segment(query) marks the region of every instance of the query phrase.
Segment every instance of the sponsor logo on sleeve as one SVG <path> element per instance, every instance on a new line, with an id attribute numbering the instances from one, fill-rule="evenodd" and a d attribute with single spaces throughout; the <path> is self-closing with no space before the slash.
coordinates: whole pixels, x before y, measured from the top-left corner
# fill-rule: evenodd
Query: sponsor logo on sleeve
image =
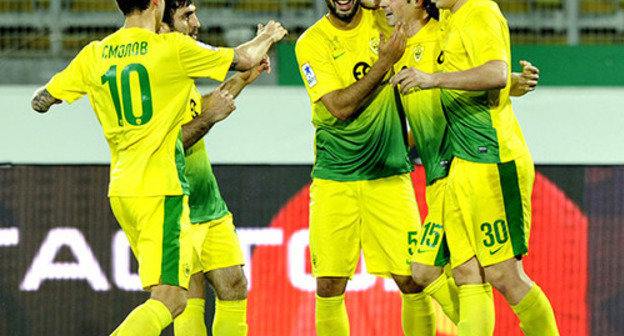
<path id="1" fill-rule="evenodd" d="M 205 49 L 211 50 L 213 51 L 217 51 L 220 50 L 216 47 L 203 43 L 199 41 L 197 41 L 197 45 Z"/>
<path id="2" fill-rule="evenodd" d="M 318 83 L 314 72 L 312 68 L 309 63 L 305 63 L 301 68 L 308 84 L 308 87 L 311 88 L 315 86 Z"/>

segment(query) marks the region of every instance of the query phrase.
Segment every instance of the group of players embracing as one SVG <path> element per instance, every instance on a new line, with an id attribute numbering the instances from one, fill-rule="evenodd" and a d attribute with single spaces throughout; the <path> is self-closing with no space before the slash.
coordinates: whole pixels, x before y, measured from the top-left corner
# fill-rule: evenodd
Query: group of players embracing
<path id="1" fill-rule="evenodd" d="M 539 70 L 526 61 L 521 62 L 523 73 L 511 73 L 509 28 L 496 2 L 489 0 L 325 0 L 329 13 L 305 32 L 297 42 L 296 55 L 312 106 L 312 121 L 316 128 L 315 143 L 316 157 L 310 190 L 310 246 L 313 274 L 317 278 L 316 327 L 318 335 L 350 335 L 344 295 L 347 282 L 354 274 L 359 257 L 363 253 L 368 273 L 394 279 L 402 295 L 402 322 L 404 335 L 434 336 L 437 332 L 431 297 L 435 298 L 448 318 L 457 325 L 459 336 L 491 336 L 494 332 L 493 286 L 504 296 L 520 320 L 520 326 L 526 336 L 559 335 L 552 307 L 542 290 L 523 271 L 522 258 L 527 254 L 531 219 L 531 196 L 535 175 L 533 163 L 511 105 L 509 96 L 521 96 L 534 90 L 539 78 Z M 428 215 L 422 226 L 409 173 L 413 170 L 406 148 L 414 145 L 425 169 Z"/>
<path id="2" fill-rule="evenodd" d="M 316 155 L 310 191 L 310 247 L 313 275 L 317 278 L 316 323 L 317 335 L 350 335 L 344 293 L 362 252 L 369 273 L 394 279 L 402 295 L 402 322 L 405 335 L 435 335 L 435 319 L 431 298 L 435 298 L 463 336 L 485 336 L 494 334 L 492 286 L 502 293 L 519 317 L 525 335 L 558 335 L 553 311 L 544 293 L 523 271 L 522 258 L 528 251 L 534 166 L 510 104 L 509 96 L 521 96 L 535 89 L 540 71 L 525 61 L 522 73 L 512 73 L 508 26 L 497 5 L 490 0 L 325 0 L 329 12 L 302 35 L 296 46 L 297 60 L 312 103 Z M 136 256 L 143 288 L 152 296 L 128 315 L 112 335 L 157 335 L 173 321 L 175 335 L 207 335 L 204 319 L 205 280 L 210 283 L 217 296 L 212 334 L 219 336 L 246 336 L 246 281 L 242 270 L 243 258 L 231 215 L 220 194 L 202 137 L 235 109 L 233 98 L 265 71 L 270 72 L 269 48 L 288 33 L 277 21 L 259 25 L 255 39 L 234 48 L 217 48 L 196 41 L 200 25 L 193 0 L 116 0 L 125 17 L 125 26 L 102 40 L 89 43 L 68 66 L 33 94 L 32 108 L 46 113 L 52 105 L 88 96 L 111 149 L 110 205 Z M 422 226 L 409 173 L 413 170 L 407 148 L 415 146 L 426 172 L 428 215 Z M 213 92 L 201 96 L 193 80 L 202 77 L 223 81 L 229 69 L 239 71 Z"/>

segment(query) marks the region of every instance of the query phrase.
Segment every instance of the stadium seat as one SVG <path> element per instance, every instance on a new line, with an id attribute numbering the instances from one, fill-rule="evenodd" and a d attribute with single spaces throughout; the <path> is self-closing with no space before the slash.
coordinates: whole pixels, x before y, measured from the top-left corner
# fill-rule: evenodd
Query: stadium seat
<path id="1" fill-rule="evenodd" d="M 615 13 L 617 8 L 617 4 L 615 0 L 581 0 L 580 13 L 583 14 L 611 14 Z"/>
<path id="2" fill-rule="evenodd" d="M 536 9 L 549 10 L 563 9 L 563 0 L 534 0 L 534 5 Z"/>
<path id="3" fill-rule="evenodd" d="M 203 8 L 218 8 L 231 7 L 232 5 L 233 0 L 199 0 L 198 2 L 200 10 Z"/>
<path id="4" fill-rule="evenodd" d="M 100 12 L 117 11 L 115 0 L 69 0 L 69 10 L 75 12 L 90 12 L 88 11 L 96 12 Z"/>
<path id="5" fill-rule="evenodd" d="M 503 14 L 518 13 L 526 13 L 530 11 L 530 0 L 497 0 L 496 2 L 498 3 L 501 10 Z"/>
<path id="6" fill-rule="evenodd" d="M 282 6 L 282 0 L 265 0 L 261 1 L 255 0 L 239 0 L 236 4 L 235 8 L 238 10 L 250 12 L 279 12 Z"/>
<path id="7" fill-rule="evenodd" d="M 35 1 L 31 1 L 9 0 L 0 0 L 0 12 L 29 12 L 33 10 L 34 4 Z"/>
<path id="8" fill-rule="evenodd" d="M 287 6 L 290 8 L 298 8 L 296 9 L 311 8 L 313 5 L 313 1 L 311 0 L 287 0 Z"/>

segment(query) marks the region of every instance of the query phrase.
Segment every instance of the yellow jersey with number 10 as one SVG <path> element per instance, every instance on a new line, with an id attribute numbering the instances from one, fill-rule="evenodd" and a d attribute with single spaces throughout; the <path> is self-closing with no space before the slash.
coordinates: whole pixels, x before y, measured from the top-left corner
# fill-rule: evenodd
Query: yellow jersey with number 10
<path id="1" fill-rule="evenodd" d="M 184 155 L 182 145 L 179 140 L 181 124 L 187 111 L 188 101 L 194 87 L 194 78 L 207 77 L 220 81 L 224 79 L 233 59 L 233 49 L 217 49 L 178 33 L 158 34 L 139 28 L 119 29 L 101 41 L 95 41 L 86 46 L 76 57 L 67 68 L 53 77 L 46 87 L 52 96 L 71 103 L 86 94 L 102 127 L 111 152 L 111 163 L 109 196 L 135 197 L 140 196 L 178 195 L 188 193 L 184 171 Z"/>

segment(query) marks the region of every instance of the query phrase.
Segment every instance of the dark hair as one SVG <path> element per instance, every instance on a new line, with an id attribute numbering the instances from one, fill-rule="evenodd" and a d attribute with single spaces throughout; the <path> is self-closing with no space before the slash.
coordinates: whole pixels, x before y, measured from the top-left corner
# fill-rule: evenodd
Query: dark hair
<path id="1" fill-rule="evenodd" d="M 125 16 L 126 16 L 136 11 L 143 11 L 149 8 L 150 2 L 150 0 L 116 0 L 119 8 Z"/>
<path id="2" fill-rule="evenodd" d="M 173 29 L 173 16 L 176 10 L 193 4 L 193 0 L 165 0 L 165 6 L 164 13 L 162 21 L 168 25 Z"/>
<path id="3" fill-rule="evenodd" d="M 439 21 L 439 10 L 435 4 L 430 0 L 423 0 L 423 7 L 429 16 L 429 17 Z"/>

